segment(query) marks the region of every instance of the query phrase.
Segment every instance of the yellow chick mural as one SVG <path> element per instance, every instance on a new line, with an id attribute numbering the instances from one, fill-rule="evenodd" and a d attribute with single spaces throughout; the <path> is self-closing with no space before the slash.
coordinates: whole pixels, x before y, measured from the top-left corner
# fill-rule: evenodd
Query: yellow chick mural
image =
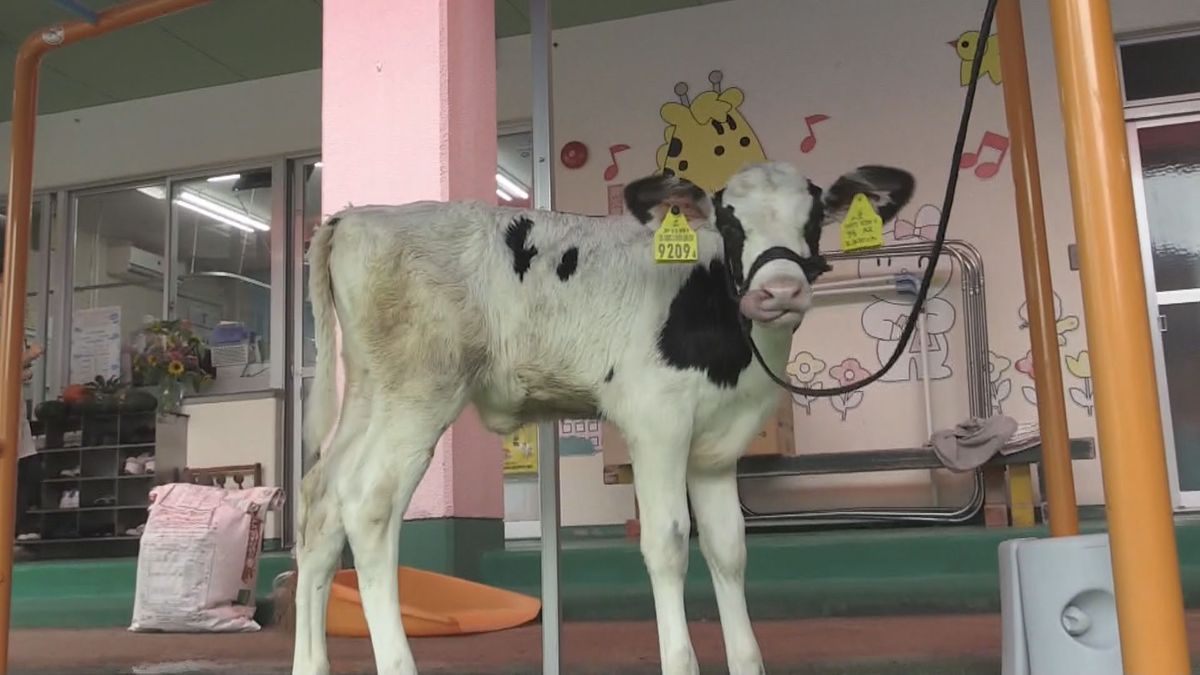
<path id="1" fill-rule="evenodd" d="M 967 86 L 970 82 L 971 71 L 980 31 L 972 30 L 962 33 L 957 39 L 946 43 L 954 47 L 961 61 L 960 70 L 960 82 L 962 86 Z M 994 34 L 988 37 L 980 70 L 980 76 L 987 75 L 996 86 L 1002 83 L 998 36 Z"/>
<path id="2" fill-rule="evenodd" d="M 698 95 L 692 100 L 688 101 L 688 85 L 683 82 L 677 83 L 674 90 L 681 102 L 668 102 L 660 108 L 660 117 L 666 124 L 664 142 L 657 150 L 658 172 L 668 175 L 679 175 L 709 192 L 718 191 L 732 174 L 747 164 L 765 161 L 766 157 L 758 138 L 740 111 L 744 96 L 743 91 L 732 87 L 721 91 L 722 72 L 714 70 L 708 76 L 713 88 Z"/>

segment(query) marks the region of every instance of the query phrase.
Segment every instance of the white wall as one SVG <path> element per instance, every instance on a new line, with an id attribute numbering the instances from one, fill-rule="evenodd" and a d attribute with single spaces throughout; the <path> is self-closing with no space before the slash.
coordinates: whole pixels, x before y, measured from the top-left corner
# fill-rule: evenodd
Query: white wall
<path id="1" fill-rule="evenodd" d="M 866 0 L 822 1 L 737 0 L 679 11 L 556 32 L 555 67 L 556 145 L 579 139 L 590 147 L 591 159 L 581 170 L 557 169 L 557 207 L 598 214 L 606 211 L 608 186 L 654 170 L 664 125 L 657 113 L 678 81 L 688 81 L 692 97 L 708 88 L 708 71 L 723 70 L 723 87 L 740 87 L 747 96 L 741 109 L 771 158 L 796 161 L 823 185 L 859 163 L 880 162 L 906 167 L 918 177 L 918 193 L 899 218 L 910 221 L 921 205 L 940 203 L 963 90 L 958 81 L 959 60 L 946 42 L 977 26 L 983 2 Z M 36 183 L 40 188 L 75 185 L 319 147 L 320 72 L 310 72 L 46 116 L 39 123 Z M 1036 412 L 1020 391 L 1033 383 L 1014 366 L 1028 351 L 1028 337 L 1017 316 L 1022 297 L 1013 214 L 1013 193 L 1006 163 L 998 175 L 985 181 L 964 170 L 950 236 L 969 240 L 984 252 L 991 348 L 1001 360 L 1011 392 L 1003 411 L 1021 420 L 1035 420 Z M 1065 318 L 1082 314 L 1078 276 L 1067 268 L 1066 246 L 1074 240 L 1047 10 L 1041 0 L 1025 0 L 1024 9 L 1054 278 Z M 844 419 L 825 400 L 797 410 L 797 442 L 802 451 L 834 451 L 919 443 L 925 431 L 917 391 L 911 382 L 873 386 Z M 919 503 L 929 498 L 927 476 L 914 475 L 805 479 L 798 503 L 794 489 L 776 497 L 807 506 L 869 500 Z M 831 366 L 850 356 L 875 369 L 875 344 L 855 322 L 862 307 L 819 310 L 798 336 L 797 350 L 808 351 Z M 498 117 L 502 122 L 529 118 L 529 38 L 517 36 L 498 44 Z M 1193 0 L 1113 0 L 1114 21 L 1119 32 L 1200 22 L 1200 5 Z M 954 378 L 934 384 L 935 425 L 948 426 L 963 416 L 961 331 L 948 335 Z M 973 148 L 984 131 L 1005 134 L 1000 88 L 982 81 L 968 143 Z M 615 523 L 633 513 L 628 487 L 591 489 L 582 511 Z M 1099 503 L 1102 497 L 1097 461 L 1075 463 L 1080 502 Z M 810 154 L 800 153 L 804 116 L 820 113 L 831 117 L 816 127 L 818 143 Z M 1069 410 L 1072 435 L 1094 436 L 1094 421 L 1086 409 L 1072 403 Z M 612 182 L 602 179 L 610 144 L 630 145 L 620 156 L 620 173 Z M 564 478 L 581 466 L 600 477 L 598 457 L 565 458 Z M 1064 357 L 1086 349 L 1083 327 L 1067 332 Z M 6 152 L 10 129 L 0 124 L 0 152 Z M 1063 366 L 1068 387 L 1083 384 Z M 955 279 L 944 298 L 956 305 Z M 819 336 L 839 332 L 836 344 Z M 837 245 L 832 232 L 825 247 Z"/>
<path id="2" fill-rule="evenodd" d="M 263 472 L 263 486 L 276 487 L 280 483 L 275 479 L 278 470 L 276 452 L 282 431 L 282 402 L 273 396 L 214 402 L 194 401 L 185 402 L 182 412 L 188 415 L 187 466 L 193 468 L 206 468 L 261 463 Z M 280 537 L 278 512 L 270 512 L 266 520 L 266 538 Z M 293 495 L 287 494 L 284 498 L 293 499 Z"/>

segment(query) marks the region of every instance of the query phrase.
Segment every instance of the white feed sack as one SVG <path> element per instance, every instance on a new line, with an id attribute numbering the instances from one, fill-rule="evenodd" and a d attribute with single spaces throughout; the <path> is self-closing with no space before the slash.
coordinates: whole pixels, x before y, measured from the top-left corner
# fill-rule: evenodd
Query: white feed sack
<path id="1" fill-rule="evenodd" d="M 137 632 L 248 632 L 260 630 L 260 626 L 253 618 L 255 611 L 255 592 L 266 511 L 282 506 L 283 494 L 279 488 L 259 487 L 235 490 L 181 483 L 156 486 L 150 493 L 149 517 L 140 544 L 133 618 L 129 630 Z"/>

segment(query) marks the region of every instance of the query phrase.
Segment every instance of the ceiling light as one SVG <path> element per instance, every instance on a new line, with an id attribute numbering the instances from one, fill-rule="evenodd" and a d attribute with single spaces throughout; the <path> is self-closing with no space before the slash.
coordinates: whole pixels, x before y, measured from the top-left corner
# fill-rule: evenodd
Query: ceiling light
<path id="1" fill-rule="evenodd" d="M 232 174 L 222 175 L 207 178 L 207 182 L 214 183 L 235 181 L 241 177 L 241 173 L 236 173 Z"/>
<path id="2" fill-rule="evenodd" d="M 497 196 L 506 201 L 511 201 L 513 200 L 512 196 L 511 196 L 502 190 L 497 188 L 496 192 Z"/>
<path id="3" fill-rule="evenodd" d="M 219 202 L 188 190 L 183 190 L 180 195 L 181 200 L 215 213 L 221 214 L 225 219 L 234 221 L 248 227 L 262 231 L 270 231 L 269 223 L 224 205 Z"/>
<path id="4" fill-rule="evenodd" d="M 254 229 L 241 223 L 236 222 L 221 215 L 196 204 L 194 204 L 180 198 L 175 200 L 174 204 L 178 205 L 217 221 L 243 231 L 253 233 Z"/>
<path id="5" fill-rule="evenodd" d="M 500 187 L 520 199 L 527 199 L 530 195 L 520 185 L 503 174 L 498 172 L 496 175 L 496 179 Z"/>
<path id="6" fill-rule="evenodd" d="M 148 186 L 136 188 L 138 192 L 158 200 L 162 200 L 166 198 L 165 187 L 154 185 L 152 186 Z"/>
<path id="7" fill-rule="evenodd" d="M 323 166 L 323 162 L 321 161 L 317 161 L 313 166 L 316 168 L 322 168 Z"/>

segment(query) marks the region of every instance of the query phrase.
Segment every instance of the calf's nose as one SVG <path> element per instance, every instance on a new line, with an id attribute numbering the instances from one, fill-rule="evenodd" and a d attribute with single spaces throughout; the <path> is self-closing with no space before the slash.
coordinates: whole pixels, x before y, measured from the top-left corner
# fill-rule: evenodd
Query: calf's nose
<path id="1" fill-rule="evenodd" d="M 773 278 L 766 281 L 761 287 L 768 297 L 781 300 L 791 300 L 801 295 L 804 291 L 804 285 L 800 282 L 796 280 L 788 278 Z"/>

